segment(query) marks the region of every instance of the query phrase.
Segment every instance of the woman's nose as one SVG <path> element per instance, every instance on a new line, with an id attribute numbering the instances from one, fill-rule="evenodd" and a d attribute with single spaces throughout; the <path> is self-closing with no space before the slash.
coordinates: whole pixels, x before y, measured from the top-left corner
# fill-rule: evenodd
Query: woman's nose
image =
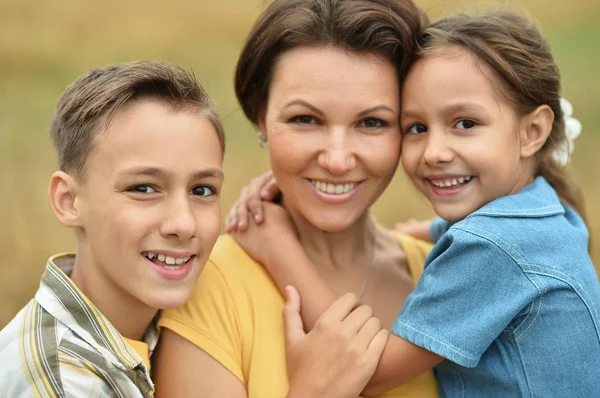
<path id="1" fill-rule="evenodd" d="M 329 138 L 326 143 L 326 146 L 319 155 L 318 158 L 319 165 L 334 175 L 340 175 L 345 173 L 352 169 L 356 166 L 356 160 L 354 144 L 352 138 L 346 130 L 342 128 L 334 128 L 329 133 Z"/>

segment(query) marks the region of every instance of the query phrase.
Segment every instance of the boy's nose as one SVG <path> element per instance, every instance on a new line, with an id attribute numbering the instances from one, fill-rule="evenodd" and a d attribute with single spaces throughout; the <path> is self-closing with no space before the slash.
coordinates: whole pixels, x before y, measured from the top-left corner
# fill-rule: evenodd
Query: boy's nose
<path id="1" fill-rule="evenodd" d="M 162 224 L 161 231 L 162 235 L 166 237 L 170 236 L 174 236 L 181 240 L 188 240 L 194 237 L 196 232 L 196 221 L 189 202 L 186 196 L 186 200 L 171 200 L 166 211 L 164 220 Z"/>

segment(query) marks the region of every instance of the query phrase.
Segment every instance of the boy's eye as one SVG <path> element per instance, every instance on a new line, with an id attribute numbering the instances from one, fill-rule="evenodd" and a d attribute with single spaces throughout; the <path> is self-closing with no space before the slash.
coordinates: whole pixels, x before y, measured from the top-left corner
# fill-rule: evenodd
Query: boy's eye
<path id="1" fill-rule="evenodd" d="M 473 128 L 474 127 L 478 124 L 472 120 L 468 119 L 463 119 L 459 121 L 458 121 L 456 125 L 457 128 L 460 129 L 464 129 L 464 130 Z"/>
<path id="2" fill-rule="evenodd" d="M 302 125 L 317 124 L 317 120 L 311 116 L 307 115 L 301 115 L 293 117 L 288 121 L 291 123 L 300 124 Z"/>
<path id="3" fill-rule="evenodd" d="M 421 124 L 414 124 L 408 128 L 407 133 L 412 134 L 416 134 L 416 135 L 420 134 L 425 133 L 427 132 L 427 128 L 425 125 Z"/>
<path id="4" fill-rule="evenodd" d="M 190 191 L 192 195 L 205 197 L 207 196 L 211 196 L 217 193 L 215 191 L 212 187 L 202 185 L 200 186 L 195 187 Z"/>
<path id="5" fill-rule="evenodd" d="M 387 126 L 387 122 L 377 118 L 366 118 L 359 123 L 359 127 L 370 128 L 381 128 Z"/>
<path id="6" fill-rule="evenodd" d="M 139 185 L 133 186 L 127 189 L 130 192 L 144 194 L 148 194 L 156 192 L 154 188 L 149 185 L 145 184 L 143 184 Z"/>

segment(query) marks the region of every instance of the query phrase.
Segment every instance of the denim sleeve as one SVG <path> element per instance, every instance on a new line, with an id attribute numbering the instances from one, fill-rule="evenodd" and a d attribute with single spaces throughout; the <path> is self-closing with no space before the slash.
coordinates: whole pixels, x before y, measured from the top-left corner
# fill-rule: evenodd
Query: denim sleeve
<path id="1" fill-rule="evenodd" d="M 525 306 L 535 298 L 535 288 L 514 260 L 493 242 L 459 229 L 454 228 L 445 234 L 432 251 L 425 265 L 425 270 L 413 292 L 409 295 L 399 316 L 392 327 L 392 333 L 462 366 L 475 368 L 484 352 Z"/>
<path id="2" fill-rule="evenodd" d="M 431 242 L 437 243 L 441 237 L 441 236 L 454 224 L 450 222 L 443 219 L 439 217 L 435 217 L 432 221 L 430 226 L 429 233 Z"/>

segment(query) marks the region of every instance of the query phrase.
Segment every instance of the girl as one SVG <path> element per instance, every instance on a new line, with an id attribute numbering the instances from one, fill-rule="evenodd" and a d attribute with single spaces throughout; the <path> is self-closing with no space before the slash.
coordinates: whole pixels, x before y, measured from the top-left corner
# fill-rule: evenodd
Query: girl
<path id="1" fill-rule="evenodd" d="M 402 164 L 414 184 L 427 196 L 437 214 L 445 220 L 444 232 L 427 259 L 424 272 L 415 290 L 409 295 L 395 323 L 377 370 L 363 393 L 374 395 L 412 379 L 420 372 L 433 366 L 442 396 L 592 396 L 598 393 L 597 375 L 600 368 L 600 287 L 588 251 L 588 232 L 584 222 L 582 200 L 563 173 L 560 153 L 567 141 L 563 111 L 560 104 L 560 79 L 548 45 L 531 21 L 506 11 L 483 15 L 458 15 L 436 22 L 422 35 L 418 56 L 406 78 L 402 94 L 401 126 L 403 133 Z M 280 287 L 293 283 L 301 293 L 304 322 L 310 327 L 323 307 L 321 303 L 334 300 L 334 294 L 324 285 L 306 257 L 281 226 L 286 225 L 268 203 L 266 221 L 260 228 L 250 227 L 250 234 L 235 234 L 245 248 L 259 256 Z M 267 236 L 278 235 L 278 245 L 267 245 Z"/>

